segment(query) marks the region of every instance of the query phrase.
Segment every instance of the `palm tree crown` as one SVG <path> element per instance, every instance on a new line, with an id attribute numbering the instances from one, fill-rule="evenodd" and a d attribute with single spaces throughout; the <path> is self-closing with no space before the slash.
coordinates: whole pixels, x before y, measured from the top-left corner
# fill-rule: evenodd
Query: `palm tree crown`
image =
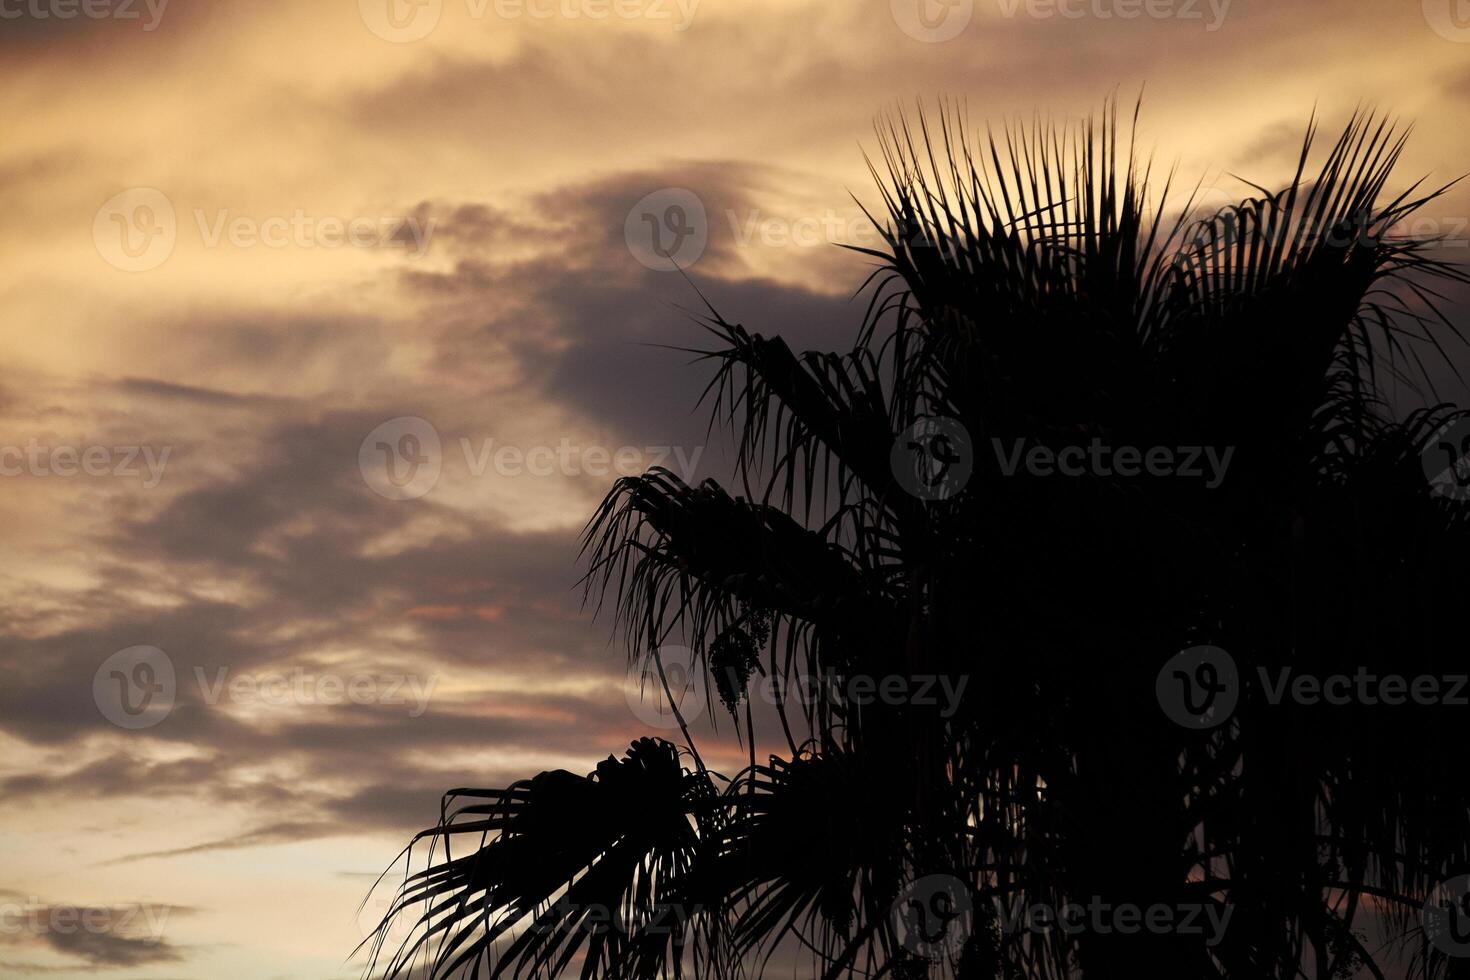
<path id="1" fill-rule="evenodd" d="M 617 482 L 586 530 L 587 589 L 614 613 L 635 656 L 680 641 L 750 740 L 752 685 L 775 692 L 787 750 L 726 777 L 707 768 L 693 743 L 642 739 L 586 776 L 549 771 L 501 790 L 453 790 L 429 839 L 444 849 L 403 885 L 392 913 L 417 926 L 401 949 L 372 948 L 390 977 L 424 965 L 433 976 L 756 977 L 779 949 L 822 977 L 1098 978 L 1171 977 L 1377 976 L 1396 955 L 1427 976 L 1467 969 L 1421 930 L 1421 909 L 1439 882 L 1470 869 L 1470 786 L 1461 754 L 1466 708 L 1364 697 L 1315 701 L 1291 686 L 1299 677 L 1452 678 L 1465 660 L 1454 614 L 1470 582 L 1464 557 L 1470 536 L 1454 447 L 1445 484 L 1426 481 L 1424 461 L 1454 440 L 1462 414 L 1444 405 L 1393 418 L 1378 392 L 1448 332 L 1440 287 L 1468 281 L 1424 242 L 1394 231 L 1442 191 L 1387 191 L 1405 137 L 1384 119 L 1358 114 L 1322 157 L 1310 126 L 1292 180 L 1211 214 L 1173 213 L 1111 107 L 1081 127 L 1017 126 L 976 141 L 954 109 L 880 128 L 884 246 L 854 350 L 800 353 L 709 310 L 715 372 L 706 397 L 737 440 L 742 495 L 659 470 Z M 1107 915 L 1163 908 L 1156 928 L 1106 928 Z M 1046 928 L 1026 909 L 1087 910 Z M 1403 941 L 1385 954 L 1368 932 L 1380 926 Z M 919 678 L 951 697 L 914 697 Z M 796 695 L 815 676 L 821 697 Z"/>

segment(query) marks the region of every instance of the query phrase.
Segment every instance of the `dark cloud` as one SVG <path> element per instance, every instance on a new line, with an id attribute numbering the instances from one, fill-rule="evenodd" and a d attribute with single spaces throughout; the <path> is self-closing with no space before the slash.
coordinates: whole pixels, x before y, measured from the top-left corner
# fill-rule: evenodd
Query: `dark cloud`
<path id="1" fill-rule="evenodd" d="M 55 950 L 68 956 L 78 958 L 97 968 L 123 968 L 181 961 L 184 957 L 179 950 L 159 940 L 145 939 L 79 930 L 75 932 L 47 932 L 44 939 Z"/>
<path id="2" fill-rule="evenodd" d="M 316 822 L 280 822 L 222 838 L 170 849 L 131 854 L 106 863 L 111 864 L 123 864 L 154 859 L 182 857 L 214 852 L 305 840 L 310 840 L 345 832 L 348 828 Z"/>
<path id="3" fill-rule="evenodd" d="M 247 407 L 276 404 L 282 400 L 274 396 L 259 394 L 237 394 L 222 390 L 153 379 L 126 377 L 115 382 L 116 390 L 125 395 L 136 395 L 152 397 L 168 401 L 191 402 L 214 406 L 230 406 Z"/>
<path id="4" fill-rule="evenodd" d="M 121 969 L 184 961 L 187 949 L 170 943 L 164 935 L 168 921 L 194 914 L 194 908 L 149 903 L 120 906 L 47 904 L 15 892 L 4 893 L 13 900 L 4 905 L 5 928 L 0 930 L 0 943 L 13 946 L 40 945 L 94 969 Z M 0 964 L 1 968 L 18 973 L 49 972 L 57 968 L 17 962 Z"/>
<path id="5" fill-rule="evenodd" d="M 734 228 L 750 215 L 766 213 L 786 174 L 734 162 L 705 162 L 620 175 L 538 196 L 527 205 L 529 212 L 547 218 L 540 226 L 469 206 L 443 207 L 423 214 L 437 219 L 436 233 L 464 253 L 449 271 L 404 270 L 404 285 L 433 302 L 457 301 L 477 311 L 441 337 L 440 365 L 446 371 L 512 350 L 525 384 L 607 426 L 612 434 L 636 446 L 674 445 L 706 453 L 704 476 L 726 472 L 724 436 L 707 437 L 711 406 L 697 407 L 717 365 L 690 352 L 716 348 L 719 341 L 698 322 L 711 305 L 723 316 L 767 335 L 782 334 L 795 349 L 847 349 L 855 341 L 865 306 L 848 298 L 867 272 L 856 260 L 836 266 L 848 276 L 821 293 L 750 275 L 750 259 Z M 687 188 L 705 205 L 708 246 L 686 275 L 645 269 L 629 250 L 624 237 L 625 218 L 641 197 L 666 187 Z M 483 237 L 521 234 L 518 252 L 529 256 L 495 264 L 474 246 Z M 821 248 L 839 254 L 836 242 Z"/>

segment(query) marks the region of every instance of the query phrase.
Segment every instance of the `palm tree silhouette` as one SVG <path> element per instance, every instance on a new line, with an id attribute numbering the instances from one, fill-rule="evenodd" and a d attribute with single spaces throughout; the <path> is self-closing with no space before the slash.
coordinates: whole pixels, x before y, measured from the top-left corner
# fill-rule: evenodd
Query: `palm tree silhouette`
<path id="1" fill-rule="evenodd" d="M 715 373 L 705 396 L 737 442 L 742 495 L 658 470 L 618 481 L 587 527 L 588 595 L 609 605 L 635 656 L 680 639 L 752 744 L 751 680 L 774 692 L 788 750 L 727 777 L 707 769 L 681 717 L 684 745 L 644 738 L 585 776 L 553 770 L 507 787 L 447 793 L 429 865 L 406 879 L 390 915 L 413 920 L 416 935 L 394 951 L 372 942 L 372 966 L 390 974 L 629 977 L 760 975 L 778 948 L 809 959 L 812 976 L 1015 978 L 1382 976 L 1390 960 L 1424 975 L 1465 975 L 1467 963 L 1430 944 L 1418 922 L 1435 884 L 1470 867 L 1470 788 L 1463 753 L 1466 707 L 1361 696 L 1315 701 L 1276 677 L 1453 677 L 1465 662 L 1458 618 L 1467 586 L 1468 506 L 1430 491 L 1421 459 L 1464 414 L 1443 405 L 1392 419 L 1377 392 L 1448 331 L 1442 287 L 1470 279 L 1394 228 L 1446 190 L 1386 192 L 1405 135 L 1375 114 L 1355 114 L 1313 173 L 1314 122 L 1290 183 L 1209 215 L 1166 217 L 1172 177 L 1153 201 L 1150 174 L 1112 104 L 1080 126 L 1018 125 L 975 141 L 954 107 L 880 125 L 884 239 L 863 325 L 850 353 L 799 353 L 708 310 Z M 854 698 L 892 678 L 968 678 L 957 705 L 911 696 Z M 1230 462 L 1213 482 L 1183 463 L 1206 447 Z M 822 678 L 821 697 L 797 697 L 801 677 Z M 1385 951 L 1368 933 L 1378 922 L 1396 942 Z M 1067 929 L 1027 913 L 1060 909 Z"/>

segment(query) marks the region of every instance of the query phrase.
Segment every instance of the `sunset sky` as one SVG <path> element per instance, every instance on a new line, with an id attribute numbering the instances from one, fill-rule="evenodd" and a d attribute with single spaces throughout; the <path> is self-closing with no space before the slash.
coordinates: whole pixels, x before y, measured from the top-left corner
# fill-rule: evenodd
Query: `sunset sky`
<path id="1" fill-rule="evenodd" d="M 1417 127 L 1398 176 L 1449 181 L 1470 169 L 1470 9 L 1463 0 L 1055 0 L 171 0 L 0 0 L 0 194 L 7 219 L 0 228 L 0 521 L 5 539 L 0 576 L 0 976 L 317 980 L 360 975 L 358 904 L 413 831 L 434 823 L 445 788 L 502 784 L 549 767 L 585 771 L 651 726 L 629 702 L 625 650 L 581 602 L 577 534 L 616 475 L 659 462 L 694 480 L 727 472 L 726 444 L 693 409 L 709 371 L 663 345 L 700 347 L 695 286 L 729 317 L 803 347 L 844 348 L 856 333 L 866 261 L 834 245 L 875 243 L 853 200 L 875 201 L 865 163 L 876 116 L 917 99 L 962 99 L 976 125 L 1037 112 L 1063 120 L 1144 92 L 1140 144 L 1223 200 L 1287 176 L 1313 109 L 1330 133 L 1360 104 L 1391 111 Z M 687 279 L 662 269 L 639 237 L 674 200 L 693 237 Z M 120 711 L 114 681 L 157 679 L 162 665 L 175 682 L 143 716 Z M 1427 213 L 1433 230 L 1464 246 L 1470 194 L 1457 189 Z M 381 471 L 382 445 L 416 455 L 424 467 L 399 487 Z M 741 753 L 724 724 L 705 761 L 738 769 Z M 68 927 L 68 909 L 87 909 L 106 928 Z"/>

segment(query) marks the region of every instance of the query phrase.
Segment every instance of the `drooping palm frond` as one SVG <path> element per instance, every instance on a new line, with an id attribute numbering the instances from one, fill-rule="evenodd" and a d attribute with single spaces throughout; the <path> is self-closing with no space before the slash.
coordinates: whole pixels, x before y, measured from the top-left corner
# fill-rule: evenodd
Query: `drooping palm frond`
<path id="1" fill-rule="evenodd" d="M 705 910 L 677 903 L 675 883 L 688 868 L 701 841 L 694 827 L 713 818 L 716 791 L 706 776 L 685 771 L 673 744 L 647 739 L 634 743 L 622 760 L 608 759 L 585 778 L 563 771 L 546 772 L 504 790 L 459 790 L 447 795 L 441 825 L 418 836 L 443 842 L 445 859 L 408 878 L 388 915 L 414 915 L 419 928 L 413 941 L 392 952 L 386 974 L 396 976 L 426 955 L 434 975 L 485 971 L 489 976 L 559 974 L 578 958 L 580 975 L 645 980 L 680 973 L 690 921 Z M 470 853 L 454 857 L 453 843 L 463 837 L 480 842 Z M 374 945 L 373 961 L 383 950 Z"/>
<path id="2" fill-rule="evenodd" d="M 588 590 L 604 594 L 615 584 L 616 617 L 625 624 L 628 650 L 657 652 L 665 637 L 676 628 L 692 638 L 695 664 L 709 666 L 709 649 L 718 638 L 744 626 L 753 614 L 769 621 L 773 637 L 771 672 L 790 685 L 797 670 L 816 675 L 830 668 L 851 669 L 863 650 L 883 647 L 900 639 L 894 632 L 900 598 L 879 569 L 866 567 L 826 534 L 804 528 L 779 508 L 732 497 L 711 480 L 692 488 L 671 473 L 661 469 L 619 481 L 589 525 L 583 548 L 589 556 Z M 833 720 L 823 713 L 807 720 L 820 730 Z M 820 712 L 832 706 L 824 701 L 808 705 Z"/>

